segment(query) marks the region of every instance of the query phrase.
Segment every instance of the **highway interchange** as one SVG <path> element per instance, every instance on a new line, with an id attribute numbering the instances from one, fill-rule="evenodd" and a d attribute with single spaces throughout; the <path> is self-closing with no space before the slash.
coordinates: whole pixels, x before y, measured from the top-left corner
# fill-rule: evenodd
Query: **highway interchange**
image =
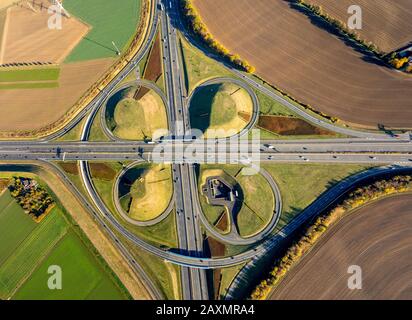
<path id="1" fill-rule="evenodd" d="M 111 228 L 139 247 L 167 261 L 181 265 L 182 299 L 209 299 L 205 270 L 209 268 L 220 268 L 248 262 L 244 272 L 253 267 L 253 262 L 274 248 L 283 238 L 292 233 L 303 223 L 331 204 L 337 197 L 351 189 L 358 182 L 376 175 L 409 171 L 412 164 L 412 145 L 408 134 L 396 138 L 385 134 L 359 131 L 334 125 L 310 115 L 251 78 L 225 65 L 243 81 L 242 85 L 261 91 L 297 113 L 310 122 L 351 138 L 330 140 L 268 141 L 241 141 L 239 145 L 245 145 L 247 151 L 243 158 L 239 156 L 239 148 L 226 144 L 226 139 L 207 141 L 200 140 L 188 141 L 183 137 L 190 136 L 189 100 L 184 83 L 178 46 L 177 29 L 189 37 L 182 26 L 176 0 L 165 0 L 164 5 L 154 1 L 152 22 L 145 43 L 136 55 L 108 86 L 102 90 L 84 110 L 64 128 L 38 141 L 0 141 L 0 161 L 41 161 L 54 170 L 106 230 L 120 251 L 139 274 L 143 274 L 154 297 L 159 298 L 160 294 L 118 238 Z M 284 162 L 293 163 L 361 163 L 382 166 L 342 181 L 325 193 L 280 232 L 257 239 L 255 247 L 234 256 L 214 259 L 203 257 L 203 238 L 201 226 L 208 228 L 199 204 L 195 165 L 201 163 L 213 163 L 222 155 L 246 165 L 256 161 L 264 163 Z M 110 161 L 153 161 L 173 163 L 174 199 L 177 222 L 177 230 L 180 252 L 168 251 L 147 243 L 125 228 L 113 215 L 103 202 L 93 184 L 88 162 L 93 160 Z M 149 144 L 142 142 L 121 141 L 109 134 L 109 142 L 88 142 L 91 126 L 104 102 L 115 91 L 119 89 L 119 85 L 149 50 L 160 24 L 163 49 L 169 131 L 176 138 L 172 141 L 166 141 Z M 56 160 L 79 161 L 82 180 L 92 202 L 79 192 L 62 170 L 54 164 Z M 56 142 L 55 139 L 61 137 L 82 121 L 86 119 L 82 131 L 81 142 Z M 189 150 L 185 156 L 176 161 L 174 150 Z M 249 157 L 250 151 L 257 153 L 257 158 Z M 232 291 L 239 282 L 235 281 L 231 287 Z M 233 244 L 245 244 L 240 241 Z M 196 149 L 193 154 L 193 143 Z"/>

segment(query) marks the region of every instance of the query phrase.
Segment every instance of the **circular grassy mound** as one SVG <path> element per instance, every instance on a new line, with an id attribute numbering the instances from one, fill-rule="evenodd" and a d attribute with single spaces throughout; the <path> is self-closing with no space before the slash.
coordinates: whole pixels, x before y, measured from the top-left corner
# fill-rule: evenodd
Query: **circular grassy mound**
<path id="1" fill-rule="evenodd" d="M 143 164 L 128 170 L 120 180 L 119 191 L 120 203 L 124 211 L 133 219 L 139 221 L 149 221 L 154 219 L 161 215 L 167 208 L 171 200 L 173 192 L 171 169 L 168 165 Z"/>
<path id="2" fill-rule="evenodd" d="M 253 103 L 251 98 L 246 90 L 232 83 L 208 84 L 197 88 L 190 102 L 190 119 L 192 128 L 201 130 L 207 138 L 220 138 L 230 136 L 239 132 L 244 129 L 250 120 L 251 115 L 253 111 Z M 226 132 L 217 132 L 213 133 L 212 130 L 225 130 Z"/>
<path id="3" fill-rule="evenodd" d="M 127 88 L 120 90 L 109 99 L 106 106 L 106 122 L 108 127 L 116 137 L 126 140 L 150 140 L 155 139 L 162 135 L 159 130 L 167 133 L 167 116 L 165 106 L 160 96 L 154 91 L 144 87 L 132 86 Z"/>

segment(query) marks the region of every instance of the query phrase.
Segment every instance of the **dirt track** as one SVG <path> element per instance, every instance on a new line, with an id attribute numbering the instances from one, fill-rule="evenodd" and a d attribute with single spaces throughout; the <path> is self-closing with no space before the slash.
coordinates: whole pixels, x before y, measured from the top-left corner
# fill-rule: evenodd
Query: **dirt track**
<path id="1" fill-rule="evenodd" d="M 361 209 L 345 218 L 328 232 L 313 249 L 283 280 L 271 296 L 271 300 L 288 299 L 412 299 L 412 194 L 406 194 L 381 200 Z M 348 275 L 347 270 L 350 265 L 358 265 L 362 268 L 363 290 L 349 290 L 347 286 Z"/>
<path id="2" fill-rule="evenodd" d="M 322 6 L 324 12 L 328 13 L 329 15 L 346 23 L 350 15 L 347 12 L 350 5 L 355 4 L 360 6 L 363 11 L 363 23 L 362 30 L 356 31 L 363 38 L 376 44 L 379 48 L 385 52 L 390 52 L 400 48 L 412 42 L 412 24 L 409 22 L 412 21 L 412 1 L 408 0 L 357 0 L 356 3 L 352 0 L 341 0 L 337 1 L 323 0 L 306 0 L 310 3 Z"/>
<path id="3" fill-rule="evenodd" d="M 368 58 L 321 27 L 316 25 L 304 14 L 290 7 L 288 2 L 283 0 L 261 0 L 257 1 L 241 0 L 195 0 L 194 2 L 209 29 L 231 52 L 238 53 L 256 67 L 258 75 L 290 94 L 302 102 L 310 105 L 320 111 L 343 120 L 363 126 L 376 127 L 378 123 L 391 127 L 412 128 L 412 103 L 411 99 L 412 85 L 412 78 L 367 60 Z"/>
<path id="4" fill-rule="evenodd" d="M 87 90 L 90 86 L 98 80 L 114 61 L 113 58 L 66 64 L 62 65 L 59 81 L 59 87 L 50 89 L 32 89 L 0 90 L 0 101 L 1 111 L 3 115 L 8 115 L 0 118 L 0 131 L 32 130 L 40 128 L 52 123 L 62 117 L 79 99 Z"/>

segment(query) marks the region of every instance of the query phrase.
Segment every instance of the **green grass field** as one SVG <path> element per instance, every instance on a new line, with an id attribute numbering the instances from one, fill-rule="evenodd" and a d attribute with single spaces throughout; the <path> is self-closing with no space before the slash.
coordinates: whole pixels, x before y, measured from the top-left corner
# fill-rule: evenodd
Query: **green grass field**
<path id="1" fill-rule="evenodd" d="M 264 115 L 271 115 L 284 116 L 297 117 L 297 115 L 287 108 L 278 102 L 272 99 L 259 91 L 255 90 L 255 92 L 259 100 L 260 106 L 260 113 Z"/>
<path id="2" fill-rule="evenodd" d="M 91 141 L 97 141 L 101 142 L 110 141 L 110 139 L 106 136 L 101 127 L 101 123 L 100 119 L 102 110 L 99 110 L 96 115 L 91 127 L 89 138 L 88 140 Z"/>
<path id="3" fill-rule="evenodd" d="M 186 42 L 186 41 L 183 37 L 179 37 L 180 48 L 180 52 L 182 57 L 185 76 L 186 87 L 188 92 L 191 92 L 202 82 L 215 77 L 233 77 L 232 73 L 227 70 L 212 59 L 207 57 L 201 52 Z"/>
<path id="4" fill-rule="evenodd" d="M 72 14 L 91 26 L 91 30 L 75 48 L 66 59 L 66 62 L 70 62 L 110 57 L 116 57 L 116 51 L 112 43 L 113 40 L 120 50 L 124 52 L 135 32 L 140 19 L 141 0 L 124 0 L 120 1 L 114 0 L 107 0 L 103 1 L 97 0 L 65 0 L 64 7 Z"/>
<path id="5" fill-rule="evenodd" d="M 46 68 L 36 68 L 15 70 L 15 69 L 0 71 L 0 82 L 15 82 L 36 81 L 47 81 L 58 80 L 60 73 L 60 69 L 55 67 Z"/>
<path id="6" fill-rule="evenodd" d="M 116 126 L 113 132 L 119 138 L 130 140 L 139 140 L 152 139 L 154 138 L 153 134 L 158 130 L 167 129 L 167 117 L 165 107 L 160 97 L 155 93 L 150 91 L 142 98 L 138 101 L 129 98 L 123 100 L 118 103 L 114 112 L 114 120 Z"/>
<path id="7" fill-rule="evenodd" d="M 60 83 L 56 82 L 34 82 L 32 83 L 16 83 L 4 84 L 0 84 L 0 90 L 4 90 L 23 89 L 39 89 L 58 88 Z"/>
<path id="8" fill-rule="evenodd" d="M 283 208 L 281 218 L 278 227 L 282 227 L 309 205 L 321 194 L 334 184 L 340 180 L 370 167 L 367 166 L 342 164 L 344 165 L 324 164 L 274 164 L 266 165 L 262 165 L 274 178 L 280 189 L 283 202 Z"/>
<path id="9" fill-rule="evenodd" d="M 9 191 L 7 190 L 0 196 L 0 243 L 2 244 L 0 247 L 0 264 L 6 260 L 15 250 L 20 244 L 35 228 L 36 224 L 32 218 L 28 216 L 12 197 Z"/>
<path id="10" fill-rule="evenodd" d="M 238 215 L 238 226 L 240 235 L 243 237 L 251 236 L 262 230 L 269 222 L 273 215 L 275 203 L 273 192 L 267 180 L 261 175 L 256 175 L 248 176 L 239 174 L 236 178 L 244 194 L 244 198 L 243 205 Z"/>
<path id="11" fill-rule="evenodd" d="M 61 206 L 56 197 L 57 204 L 45 218 L 39 223 L 35 223 L 33 219 L 26 214 L 6 190 L 0 197 L 0 240 L 2 244 L 0 248 L 0 299 L 64 299 L 68 298 L 85 299 L 128 299 L 129 295 L 104 261 L 79 228 L 75 226 L 73 221 Z M 52 263 L 63 267 L 63 281 L 67 284 L 61 291 L 49 290 L 47 286 L 47 280 L 49 276 L 47 269 Z M 2 173 L 1 177 L 8 178 L 12 177 L 7 173 Z M 47 188 L 51 195 L 52 191 L 40 180 L 41 185 Z M 33 176 L 27 172 L 26 176 Z"/>
<path id="12" fill-rule="evenodd" d="M 58 79 L 60 74 L 60 69 L 55 67 L 41 67 L 37 68 L 23 69 L 18 70 L 14 69 L 0 71 L 0 90 L 19 89 L 36 89 L 55 88 L 59 87 Z"/>
<path id="13" fill-rule="evenodd" d="M 13 292 L 24 280 L 32 272 L 34 267 L 39 264 L 44 257 L 52 250 L 54 246 L 66 233 L 68 228 L 68 224 L 59 209 L 56 206 L 49 214 L 30 234 L 13 253 L 10 257 L 0 268 L 0 297 L 3 298 L 10 296 Z"/>

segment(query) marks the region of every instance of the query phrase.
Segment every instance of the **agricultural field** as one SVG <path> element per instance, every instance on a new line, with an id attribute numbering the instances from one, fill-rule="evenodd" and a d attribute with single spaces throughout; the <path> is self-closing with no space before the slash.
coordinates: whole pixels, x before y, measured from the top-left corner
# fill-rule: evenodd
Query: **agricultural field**
<path id="1" fill-rule="evenodd" d="M 154 219 L 161 215 L 168 207 L 173 194 L 173 189 L 171 171 L 170 166 L 158 165 L 152 165 L 150 166 L 140 166 L 131 169 L 121 178 L 119 189 L 120 202 L 124 211 L 128 213 L 131 218 L 140 221 L 149 221 Z"/>
<path id="2" fill-rule="evenodd" d="M 82 22 L 75 17 L 70 18 L 62 17 L 62 29 L 52 29 L 48 27 L 48 21 L 50 17 L 47 10 L 50 5 L 48 1 L 42 0 L 30 1 L 30 4 L 24 3 L 20 6 L 12 6 L 7 9 L 7 15 L 4 26 L 1 46 L 0 51 L 0 65 L 6 64 L 23 65 L 25 63 L 40 63 L 45 64 L 50 63 L 57 64 L 62 62 L 88 32 L 89 28 L 88 25 Z"/>
<path id="3" fill-rule="evenodd" d="M 324 114 L 337 118 L 346 123 L 362 127 L 377 128 L 378 124 L 391 128 L 412 128 L 412 112 L 409 94 L 412 88 L 412 81 L 406 81 L 408 75 L 397 72 L 383 65 L 367 53 L 361 51 L 351 43 L 332 33 L 328 25 L 311 16 L 307 16 L 300 8 L 291 2 L 264 0 L 252 3 L 246 0 L 237 1 L 233 0 L 222 1 L 214 0 L 193 1 L 210 31 L 230 52 L 237 53 L 256 67 L 256 73 L 270 83 L 305 104 Z"/>
<path id="4" fill-rule="evenodd" d="M 46 6 L 49 2 L 45 0 L 25 1 L 22 6 L 12 6 L 7 9 L 0 10 L 0 64 L 7 64 L 7 69 L 1 66 L 0 103 L 8 116 L 0 119 L 0 131 L 28 131 L 41 129 L 59 121 L 87 91 L 91 86 L 99 80 L 118 58 L 112 42 L 113 40 L 123 53 L 131 41 L 140 19 L 141 1 L 130 0 L 119 2 L 112 0 L 103 2 L 94 0 L 87 1 L 65 0 L 64 6 L 71 13 L 71 18 L 63 18 L 61 30 L 51 30 L 47 28 L 48 15 Z M 59 73 L 50 74 L 49 69 L 60 69 Z"/>
<path id="5" fill-rule="evenodd" d="M 22 286 L 13 298 L 26 300 L 35 297 L 42 300 L 51 299 L 90 299 L 94 300 L 107 299 L 121 299 L 125 298 L 116 285 L 93 255 L 75 233 L 69 231 L 65 236 L 55 247 L 39 267 Z M 59 291 L 52 291 L 47 288 L 47 280 L 49 276 L 47 270 L 50 265 L 59 265 L 63 272 L 62 285 L 64 289 Z"/>
<path id="6" fill-rule="evenodd" d="M 190 120 L 192 128 L 201 130 L 207 138 L 224 137 L 233 135 L 244 129 L 250 120 L 251 115 L 253 111 L 253 104 L 251 98 L 245 89 L 241 88 L 234 84 L 230 83 L 222 83 L 198 87 L 195 91 L 190 102 Z M 210 130 L 223 130 L 226 132 L 218 133 Z M 232 133 L 228 134 L 229 130 Z"/>
<path id="7" fill-rule="evenodd" d="M 158 138 L 167 133 L 167 116 L 165 106 L 160 96 L 152 90 L 146 90 L 146 88 L 141 86 L 132 86 L 127 88 L 123 89 L 118 92 L 108 100 L 106 108 L 106 122 L 109 128 L 116 137 L 127 140 L 150 140 Z"/>
<path id="8" fill-rule="evenodd" d="M 412 25 L 408 22 L 412 20 L 412 2 L 408 0 L 399 0 L 395 1 L 387 0 L 359 0 L 355 3 L 362 8 L 363 22 L 362 29 L 356 31 L 366 41 L 374 43 L 378 48 L 387 53 L 391 52 L 412 43 Z M 324 0 L 309 0 L 306 2 L 321 6 L 324 12 L 330 16 L 345 23 L 347 22 L 349 15 L 347 12 L 348 9 L 354 2 L 349 0 L 332 1 Z"/>
<path id="9" fill-rule="evenodd" d="M 47 68 L 43 67 L 44 68 L 40 68 L 22 69 L 21 70 L 15 69 L 11 69 L 8 71 L 4 71 L 4 69 L 0 69 L 0 83 L 5 82 L 14 82 L 37 81 L 55 81 L 59 79 L 60 69 L 56 67 L 51 67 Z"/>
<path id="10" fill-rule="evenodd" d="M 34 88 L 10 90 L 1 90 L 0 99 L 0 105 L 3 106 L 3 111 L 7 113 L 7 117 L 0 118 L 0 131 L 15 131 L 32 130 L 41 128 L 60 119 L 78 100 L 87 89 L 103 75 L 104 71 L 108 69 L 113 62 L 112 58 L 68 64 L 61 65 L 60 75 L 57 88 Z M 30 108 L 26 107 L 30 104 Z"/>
<path id="11" fill-rule="evenodd" d="M 131 0 L 124 0 L 120 2 L 115 0 L 108 0 L 104 1 L 96 0 L 90 0 L 86 1 L 80 0 L 65 0 L 64 7 L 73 15 L 79 18 L 92 27 L 89 33 L 84 37 L 80 43 L 70 54 L 66 59 L 66 62 L 70 62 L 97 59 L 111 57 L 116 58 L 116 50 L 111 41 L 115 41 L 116 46 L 122 51 L 126 48 L 129 43 L 140 20 L 141 1 Z"/>
<path id="12" fill-rule="evenodd" d="M 275 289 L 270 297 L 271 300 L 294 299 L 361 300 L 366 299 L 373 300 L 412 299 L 411 289 L 412 285 L 410 276 L 412 268 L 412 252 L 411 247 L 412 235 L 410 231 L 412 224 L 412 194 L 406 194 L 383 199 L 363 207 L 345 217 L 328 231 L 312 249 L 285 277 Z M 348 290 L 348 268 L 351 264 L 362 266 L 362 284 L 363 290 Z"/>
<path id="13" fill-rule="evenodd" d="M 41 222 L 37 223 L 27 214 L 22 209 L 6 189 L 0 196 L 0 229 L 1 239 L 3 244 L 0 251 L 0 299 L 57 299 L 61 298 L 72 299 L 126 299 L 130 296 L 106 264 L 98 255 L 96 250 L 85 237 L 79 229 L 75 228 L 67 217 L 65 211 L 59 205 L 54 207 Z M 62 269 L 62 290 L 49 290 L 46 282 L 50 276 L 47 272 L 50 265 L 59 265 Z M 80 284 L 85 287 L 80 288 Z"/>

